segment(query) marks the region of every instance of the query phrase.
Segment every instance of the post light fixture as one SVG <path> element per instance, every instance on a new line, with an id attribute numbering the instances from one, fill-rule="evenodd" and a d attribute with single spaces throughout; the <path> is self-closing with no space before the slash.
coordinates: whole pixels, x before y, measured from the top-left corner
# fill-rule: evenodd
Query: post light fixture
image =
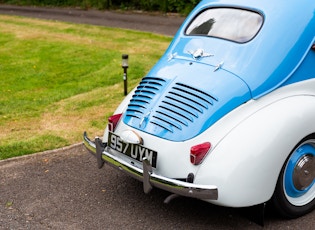
<path id="1" fill-rule="evenodd" d="M 122 67 L 124 71 L 123 77 L 124 83 L 124 94 L 126 97 L 127 93 L 127 70 L 129 66 L 128 65 L 128 56 L 129 58 L 128 54 L 123 54 L 122 57 Z"/>
<path id="2" fill-rule="evenodd" d="M 128 56 L 129 58 L 128 54 L 123 54 L 122 57 L 122 68 L 128 68 Z"/>

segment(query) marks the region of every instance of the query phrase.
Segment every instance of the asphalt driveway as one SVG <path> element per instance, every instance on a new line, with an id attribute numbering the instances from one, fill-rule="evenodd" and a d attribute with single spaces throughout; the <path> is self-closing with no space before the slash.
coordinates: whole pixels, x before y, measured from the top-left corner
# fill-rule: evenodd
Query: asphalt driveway
<path id="1" fill-rule="evenodd" d="M 44 19 L 64 21 L 69 22 L 104 26 L 109 27 L 123 28 L 135 30 L 144 31 L 172 36 L 174 35 L 185 18 L 174 15 L 161 15 L 145 14 L 140 12 L 124 13 L 114 12 L 112 11 L 82 10 L 70 8 L 52 8 L 30 7 L 23 7 L 7 5 L 0 5 L 0 14 L 15 15 Z"/>
<path id="2" fill-rule="evenodd" d="M 155 188 L 148 196 L 143 193 L 141 183 L 115 170 L 107 165 L 102 169 L 97 169 L 95 158 L 85 150 L 82 143 L 66 148 L 3 161 L 0 161 L 0 229 L 125 229 L 199 229 L 264 229 L 248 219 L 245 210 L 219 207 L 201 201 L 185 198 L 177 198 L 169 204 L 163 204 L 164 199 L 170 194 Z M 266 216 L 265 229 L 301 229 L 309 230 L 314 229 L 315 212 L 301 218 L 293 220 L 284 220 L 274 215 L 269 211 Z"/>

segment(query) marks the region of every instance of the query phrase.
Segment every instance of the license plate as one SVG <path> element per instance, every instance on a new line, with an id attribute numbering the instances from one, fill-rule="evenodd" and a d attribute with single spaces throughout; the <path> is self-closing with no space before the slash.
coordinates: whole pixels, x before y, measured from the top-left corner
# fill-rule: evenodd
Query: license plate
<path id="1" fill-rule="evenodd" d="M 120 137 L 116 135 L 111 132 L 109 132 L 108 137 L 108 145 L 110 148 L 130 157 L 138 161 L 142 162 L 143 158 L 147 158 L 150 163 L 152 167 L 156 168 L 157 156 L 157 152 L 137 144 L 132 144 L 123 142 Z"/>

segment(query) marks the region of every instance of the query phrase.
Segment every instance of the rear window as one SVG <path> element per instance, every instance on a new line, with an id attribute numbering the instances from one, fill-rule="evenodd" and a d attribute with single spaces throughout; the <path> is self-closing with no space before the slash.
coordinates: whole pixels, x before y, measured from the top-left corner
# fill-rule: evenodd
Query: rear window
<path id="1" fill-rule="evenodd" d="M 259 31 L 263 23 L 263 17 L 259 13 L 243 9 L 229 8 L 211 8 L 202 12 L 196 17 L 192 21 L 187 28 L 185 32 L 186 35 L 193 35 L 214 37 L 229 40 L 240 43 L 245 43 L 249 41 L 254 38 Z"/>

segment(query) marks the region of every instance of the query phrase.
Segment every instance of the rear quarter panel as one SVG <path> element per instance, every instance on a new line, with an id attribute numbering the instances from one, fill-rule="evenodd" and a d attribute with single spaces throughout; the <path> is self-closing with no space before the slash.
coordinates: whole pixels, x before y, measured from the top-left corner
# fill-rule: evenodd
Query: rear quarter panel
<path id="1" fill-rule="evenodd" d="M 237 117 L 236 113 L 250 114 L 227 133 L 221 140 L 216 143 L 211 152 L 201 166 L 196 176 L 195 183 L 208 184 L 213 184 L 218 186 L 219 194 L 219 200 L 212 202 L 221 205 L 236 207 L 250 206 L 268 201 L 272 196 L 281 169 L 284 163 L 296 144 L 307 135 L 315 132 L 315 80 L 311 80 L 289 86 L 272 93 L 261 100 L 253 101 L 234 113 L 229 114 L 227 119 L 233 119 L 233 116 Z M 257 110 L 254 112 L 250 113 L 250 110 Z M 215 136 L 215 131 L 210 134 Z"/>

